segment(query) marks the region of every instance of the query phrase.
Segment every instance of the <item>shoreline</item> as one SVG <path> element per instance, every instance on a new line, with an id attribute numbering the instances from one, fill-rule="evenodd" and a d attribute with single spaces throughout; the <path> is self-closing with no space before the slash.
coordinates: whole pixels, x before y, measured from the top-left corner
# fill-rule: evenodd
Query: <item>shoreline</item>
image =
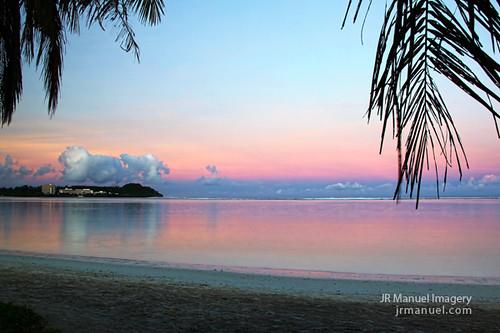
<path id="1" fill-rule="evenodd" d="M 495 332 L 500 318 L 500 286 L 485 285 L 445 284 L 349 280 L 334 280 L 254 275 L 238 273 L 152 267 L 115 263 L 41 258 L 6 254 L 0 251 L 0 302 L 27 306 L 45 318 L 51 328 L 73 333 L 88 332 L 277 332 L 355 332 L 359 331 L 380 332 Z M 399 305 L 432 307 L 441 306 L 437 303 L 379 303 L 380 291 L 402 293 L 408 295 L 442 294 L 472 296 L 472 302 L 459 304 L 472 310 L 471 314 L 453 315 L 412 315 L 394 316 Z"/>
<path id="2" fill-rule="evenodd" d="M 255 267 L 215 264 L 195 264 L 138 259 L 107 257 L 99 257 L 71 254 L 64 254 L 37 252 L 17 250 L 0 249 L 0 263 L 3 256 L 27 257 L 45 260 L 65 261 L 69 263 L 73 261 L 91 264 L 93 263 L 114 265 L 115 264 L 130 266 L 149 268 L 190 270 L 195 271 L 214 271 L 263 276 L 292 278 L 305 278 L 327 280 L 381 281 L 386 282 L 432 283 L 443 284 L 490 285 L 500 285 L 500 277 L 488 276 L 469 276 L 435 275 L 401 274 L 375 273 L 341 272 L 322 270 L 268 267 Z"/>
<path id="3" fill-rule="evenodd" d="M 460 278 L 454 283 L 413 278 L 405 280 L 371 279 L 355 278 L 348 273 L 338 273 L 340 277 L 332 278 L 266 274 L 270 270 L 258 273 L 218 266 L 219 269 L 208 266 L 171 264 L 133 260 L 34 253 L 0 250 L 0 266 L 11 267 L 18 269 L 44 269 L 75 273 L 96 274 L 102 274 L 122 277 L 127 279 L 180 284 L 200 285 L 243 290 L 255 292 L 262 292 L 315 297 L 331 297 L 372 302 L 378 302 L 382 293 L 402 293 L 408 295 L 423 295 L 431 293 L 443 295 L 471 295 L 476 302 L 495 304 L 500 305 L 500 284 L 497 278 L 489 279 L 488 283 L 478 283 L 478 279 Z"/>

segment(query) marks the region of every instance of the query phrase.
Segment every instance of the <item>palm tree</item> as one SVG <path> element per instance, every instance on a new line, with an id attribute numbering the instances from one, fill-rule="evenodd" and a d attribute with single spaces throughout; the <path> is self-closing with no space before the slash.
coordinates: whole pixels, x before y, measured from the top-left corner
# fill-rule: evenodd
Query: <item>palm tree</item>
<path id="1" fill-rule="evenodd" d="M 116 39 L 120 44 L 121 48 L 128 52 L 133 51 L 138 61 L 140 55 L 134 32 L 129 22 L 129 14 L 137 15 L 142 24 L 157 25 L 164 13 L 164 0 L 4 0 L 0 0 L 0 78 L 0 122 L 2 126 L 11 122 L 13 115 L 22 93 L 22 61 L 29 63 L 35 59 L 36 66 L 41 68 L 48 105 L 48 113 L 53 115 L 57 106 L 61 82 L 64 48 L 66 41 L 66 33 L 79 33 L 81 21 L 89 27 L 98 23 L 103 30 L 107 23 L 119 28 Z"/>
<path id="2" fill-rule="evenodd" d="M 394 198 L 399 199 L 402 183 L 406 182 L 406 191 L 411 197 L 416 191 L 417 209 L 423 171 L 432 163 L 435 174 L 437 194 L 439 198 L 439 175 L 436 155 L 441 156 L 444 163 L 443 185 L 446 185 L 448 167 L 457 164 L 461 180 L 463 166 L 468 167 L 468 162 L 460 137 L 450 113 L 436 83 L 436 76 L 443 76 L 469 95 L 491 114 L 499 137 L 498 120 L 500 116 L 493 105 L 500 103 L 500 66 L 490 53 L 495 54 L 499 46 L 500 24 L 497 7 L 500 3 L 486 0 L 391 0 L 386 3 L 384 19 L 378 40 L 367 115 L 369 120 L 374 111 L 383 123 L 382 130 L 380 152 L 388 125 L 392 124 L 392 135 L 397 141 L 399 175 Z M 354 12 L 353 22 L 357 21 L 361 8 L 366 5 L 365 20 L 373 0 L 358 0 L 355 8 L 349 0 L 342 28 L 350 13 Z M 476 74 L 471 65 L 481 69 L 481 74 Z M 484 32 L 490 41 L 484 41 Z"/>

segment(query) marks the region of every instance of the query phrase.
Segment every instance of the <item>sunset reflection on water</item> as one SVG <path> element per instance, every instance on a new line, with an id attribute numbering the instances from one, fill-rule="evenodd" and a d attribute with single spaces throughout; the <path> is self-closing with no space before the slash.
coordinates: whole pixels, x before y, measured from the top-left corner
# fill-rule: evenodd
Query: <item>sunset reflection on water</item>
<path id="1" fill-rule="evenodd" d="M 275 201 L 213 200 L 105 199 L 17 199 L 2 198 L 0 202 L 0 249 L 46 253 L 149 260 L 176 263 L 316 270 L 343 272 L 475 276 L 500 276 L 500 206 L 498 200 L 473 200 L 465 199 L 424 201 L 422 206 L 417 212 L 411 202 L 404 202 L 397 205 L 392 201 Z"/>

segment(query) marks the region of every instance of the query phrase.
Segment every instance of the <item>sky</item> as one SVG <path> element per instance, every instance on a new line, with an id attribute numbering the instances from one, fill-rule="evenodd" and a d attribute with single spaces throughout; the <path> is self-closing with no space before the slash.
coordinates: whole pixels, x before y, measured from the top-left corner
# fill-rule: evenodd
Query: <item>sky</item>
<path id="1" fill-rule="evenodd" d="M 151 185 L 169 197 L 239 197 L 262 198 L 327 197 L 376 197 L 392 195 L 397 174 L 395 143 L 389 136 L 385 141 L 383 153 L 379 155 L 381 123 L 374 119 L 368 124 L 364 116 L 367 106 L 375 50 L 383 8 L 374 6 L 369 13 L 361 41 L 361 24 L 348 24 L 344 30 L 340 29 L 347 1 L 168 1 L 166 15 L 158 27 L 144 27 L 133 21 L 141 52 L 141 62 L 135 61 L 133 54 L 123 52 L 114 40 L 117 32 L 111 25 L 104 32 L 98 27 L 83 29 L 79 35 L 68 35 L 60 102 L 55 116 L 49 118 L 39 70 L 25 65 L 23 96 L 11 124 L 0 129 L 0 186 L 54 182 L 58 184 L 121 184 L 131 181 Z M 460 131 L 470 164 L 460 183 L 456 166 L 450 174 L 447 194 L 465 196 L 500 196 L 500 145 L 491 116 L 476 103 L 445 81 L 437 80 Z M 435 194 L 433 173 L 427 171 L 423 194 Z"/>

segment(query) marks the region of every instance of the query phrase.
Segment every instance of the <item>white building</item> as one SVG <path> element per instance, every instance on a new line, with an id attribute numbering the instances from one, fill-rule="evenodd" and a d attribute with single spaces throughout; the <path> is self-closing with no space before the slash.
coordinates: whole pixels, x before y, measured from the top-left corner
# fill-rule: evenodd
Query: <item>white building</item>
<path id="1" fill-rule="evenodd" d="M 55 195 L 56 193 L 56 185 L 52 184 L 45 184 L 41 186 L 42 190 L 42 193 L 45 195 Z"/>
<path id="2" fill-rule="evenodd" d="M 59 192 L 60 194 L 64 194 L 78 196 L 84 196 L 93 195 L 94 193 L 92 189 L 79 189 L 67 188 L 63 188 L 65 189 L 60 189 Z"/>

